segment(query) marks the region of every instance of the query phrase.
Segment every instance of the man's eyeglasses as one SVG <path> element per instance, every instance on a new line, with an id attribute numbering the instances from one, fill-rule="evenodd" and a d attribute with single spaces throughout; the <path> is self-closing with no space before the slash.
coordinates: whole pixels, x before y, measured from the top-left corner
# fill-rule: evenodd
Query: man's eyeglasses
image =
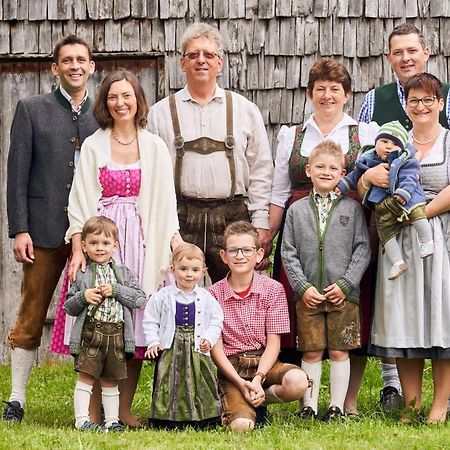
<path id="1" fill-rule="evenodd" d="M 199 58 L 202 53 L 203 57 L 208 60 L 212 60 L 217 57 L 219 57 L 218 53 L 206 51 L 193 51 L 184 54 L 183 57 L 191 60 L 195 60 Z"/>
<path id="2" fill-rule="evenodd" d="M 437 98 L 436 96 L 427 96 L 429 97 L 424 97 L 419 99 L 415 98 L 408 99 L 407 104 L 411 107 L 417 107 L 419 103 L 421 101 L 424 107 L 428 107 L 432 106 L 435 102 Z"/>
<path id="3" fill-rule="evenodd" d="M 253 256 L 257 248 L 254 246 L 252 247 L 247 247 L 237 248 L 233 247 L 227 248 L 225 250 L 227 254 L 231 257 L 237 257 L 240 251 L 244 257 L 249 257 Z"/>

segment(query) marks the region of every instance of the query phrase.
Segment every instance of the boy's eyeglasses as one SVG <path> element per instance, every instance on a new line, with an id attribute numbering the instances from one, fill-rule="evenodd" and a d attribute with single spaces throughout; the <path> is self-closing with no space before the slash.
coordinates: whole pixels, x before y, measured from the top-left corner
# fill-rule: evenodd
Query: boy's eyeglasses
<path id="1" fill-rule="evenodd" d="M 244 257 L 249 257 L 253 256 L 256 250 L 255 246 L 251 247 L 247 247 L 237 248 L 232 247 L 228 248 L 225 249 L 226 253 L 231 257 L 237 257 L 239 253 L 240 251 Z"/>
<path id="2" fill-rule="evenodd" d="M 208 60 L 212 60 L 220 55 L 214 52 L 204 51 L 192 51 L 194 52 L 184 53 L 183 57 L 191 60 L 195 60 L 199 58 L 201 53 L 202 55 L 203 53 L 204 58 Z"/>
<path id="3" fill-rule="evenodd" d="M 432 106 L 435 102 L 437 98 L 436 96 L 428 96 L 430 97 L 425 97 L 418 99 L 416 98 L 408 99 L 407 104 L 411 107 L 417 107 L 419 103 L 421 101 L 424 107 L 428 107 Z"/>

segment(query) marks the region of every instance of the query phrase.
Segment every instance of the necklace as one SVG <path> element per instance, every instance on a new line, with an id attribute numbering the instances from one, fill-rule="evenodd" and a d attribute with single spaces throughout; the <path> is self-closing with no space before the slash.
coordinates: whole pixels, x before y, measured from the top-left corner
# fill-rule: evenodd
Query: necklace
<path id="1" fill-rule="evenodd" d="M 119 144 L 127 146 L 132 144 L 137 138 L 137 133 L 132 140 L 128 142 L 124 142 L 118 139 L 115 133 L 114 134 L 114 130 L 111 130 L 113 137 Z"/>
<path id="2" fill-rule="evenodd" d="M 438 132 L 435 136 L 430 139 L 425 141 L 421 141 L 417 140 L 413 133 L 411 133 L 413 141 L 420 145 L 425 145 L 430 143 L 437 139 L 437 138 L 441 132 L 441 127 Z"/>

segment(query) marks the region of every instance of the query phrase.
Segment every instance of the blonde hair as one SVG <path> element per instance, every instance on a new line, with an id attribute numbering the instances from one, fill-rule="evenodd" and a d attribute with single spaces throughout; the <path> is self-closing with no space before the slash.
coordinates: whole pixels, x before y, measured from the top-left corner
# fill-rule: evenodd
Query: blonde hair
<path id="1" fill-rule="evenodd" d="M 225 250 L 227 241 L 230 236 L 241 235 L 249 235 L 254 239 L 255 245 L 257 249 L 261 248 L 260 240 L 259 235 L 255 227 L 250 223 L 246 221 L 236 221 L 227 226 L 224 232 L 223 247 Z"/>
<path id="2" fill-rule="evenodd" d="M 335 157 L 342 165 L 344 168 L 345 160 L 344 155 L 341 146 L 333 141 L 329 140 L 324 140 L 313 148 L 309 157 L 308 162 L 310 166 L 313 160 L 319 156 L 327 154 Z"/>
<path id="3" fill-rule="evenodd" d="M 203 251 L 197 246 L 191 243 L 183 243 L 176 247 L 172 254 L 172 265 L 179 263 L 183 258 L 187 258 L 189 260 L 198 259 L 205 263 L 205 257 Z"/>

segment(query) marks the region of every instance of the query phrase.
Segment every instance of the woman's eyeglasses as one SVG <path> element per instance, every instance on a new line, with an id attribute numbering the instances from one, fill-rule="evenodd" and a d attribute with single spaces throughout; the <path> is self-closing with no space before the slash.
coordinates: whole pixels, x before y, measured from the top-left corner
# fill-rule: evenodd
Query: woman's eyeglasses
<path id="1" fill-rule="evenodd" d="M 420 102 L 422 103 L 424 107 L 428 107 L 432 106 L 435 102 L 437 98 L 436 96 L 427 96 L 429 97 L 424 97 L 419 99 L 417 98 L 412 98 L 407 101 L 408 106 L 413 107 L 417 107 Z"/>
<path id="2" fill-rule="evenodd" d="M 255 246 L 251 247 L 247 247 L 237 248 L 233 247 L 227 248 L 225 250 L 227 254 L 231 257 L 237 257 L 239 253 L 240 251 L 244 257 L 249 257 L 253 256 L 256 250 Z"/>
<path id="3" fill-rule="evenodd" d="M 204 58 L 208 60 L 212 60 L 220 55 L 214 52 L 204 51 L 192 51 L 194 52 L 189 52 L 184 54 L 183 57 L 184 57 L 191 60 L 195 60 L 199 58 L 201 54 L 203 54 Z"/>

